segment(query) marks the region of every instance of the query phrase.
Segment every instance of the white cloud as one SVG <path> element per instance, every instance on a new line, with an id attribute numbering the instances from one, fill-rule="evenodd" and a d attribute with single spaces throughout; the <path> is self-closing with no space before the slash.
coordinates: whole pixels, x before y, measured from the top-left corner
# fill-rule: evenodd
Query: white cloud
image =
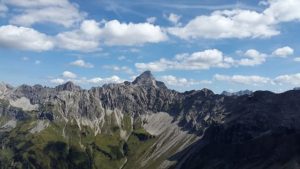
<path id="1" fill-rule="evenodd" d="M 216 11 L 209 15 L 204 15 L 198 16 L 190 21 L 183 27 L 173 27 L 168 29 L 168 32 L 183 39 L 191 39 L 206 38 L 210 39 L 233 38 L 250 38 L 265 37 L 269 37 L 280 34 L 273 25 L 274 22 L 272 17 L 267 16 L 261 13 L 255 11 L 245 10 L 225 10 L 223 11 Z"/>
<path id="2" fill-rule="evenodd" d="M 151 24 L 154 24 L 156 22 L 157 18 L 155 17 L 150 17 L 146 19 L 147 22 Z"/>
<path id="3" fill-rule="evenodd" d="M 256 86 L 270 83 L 271 81 L 271 79 L 266 77 L 258 76 L 255 75 L 251 76 L 235 75 L 231 76 L 216 74 L 215 76 L 214 74 L 214 79 L 218 81 L 224 81 L 228 82 L 241 84 L 248 85 L 254 85 Z"/>
<path id="4" fill-rule="evenodd" d="M 173 86 L 178 86 L 182 87 L 186 86 L 190 86 L 202 84 L 211 84 L 211 81 L 201 81 L 192 79 L 180 78 L 170 75 L 165 75 L 167 76 L 162 76 L 160 79 L 168 85 Z"/>
<path id="5" fill-rule="evenodd" d="M 293 59 L 295 60 L 293 61 L 300 62 L 300 57 L 297 57 Z"/>
<path id="6" fill-rule="evenodd" d="M 133 74 L 133 73 L 132 69 L 126 66 L 119 66 L 111 65 L 107 65 L 103 67 L 103 68 L 111 70 L 117 72 L 124 72 L 128 74 Z"/>
<path id="7" fill-rule="evenodd" d="M 300 86 L 300 73 L 295 73 L 297 74 L 293 74 L 281 75 L 274 78 L 265 77 L 261 76 L 254 75 L 250 76 L 240 75 L 232 75 L 234 76 L 222 75 L 218 74 L 214 75 L 214 80 L 221 81 L 223 81 L 231 83 L 235 83 L 245 85 L 252 85 L 256 86 L 265 85 L 281 85 Z"/>
<path id="8" fill-rule="evenodd" d="M 99 49 L 99 41 L 100 33 L 101 31 L 99 27 L 99 23 L 93 20 L 86 20 L 81 23 L 81 25 L 80 29 L 75 30 L 67 32 L 59 33 L 56 37 L 57 46 L 60 48 L 69 50 L 82 51 L 88 52 L 90 51 L 94 51 L 98 49 Z"/>
<path id="9" fill-rule="evenodd" d="M 26 26 L 30 26 L 36 23 L 53 23 L 68 27 L 72 26 L 77 23 L 84 19 L 87 14 L 80 12 L 76 4 L 71 3 L 67 0 L 10 0 L 6 0 L 5 3 L 12 6 L 17 7 L 18 14 L 15 14 L 10 21 L 10 23 L 18 25 Z"/>
<path id="10" fill-rule="evenodd" d="M 165 16 L 167 20 L 171 22 L 172 24 L 176 25 L 180 25 L 179 22 L 181 18 L 181 16 L 173 13 L 171 13 L 167 16 Z"/>
<path id="11" fill-rule="evenodd" d="M 147 63 L 136 63 L 135 66 L 140 70 L 164 71 L 167 70 L 199 70 L 208 69 L 212 67 L 230 67 L 233 61 L 233 59 L 229 57 L 224 56 L 222 52 L 216 49 L 208 49 L 210 50 L 206 50 L 189 54 L 182 54 L 178 55 L 174 58 L 171 60 L 164 59 L 160 59 L 159 61 Z"/>
<path id="12" fill-rule="evenodd" d="M 103 78 L 97 77 L 87 80 L 88 83 L 94 84 L 98 84 L 98 85 L 102 84 L 117 83 L 121 83 L 125 81 L 126 80 L 124 80 L 119 77 L 115 75 L 107 78 Z"/>
<path id="13" fill-rule="evenodd" d="M 81 25 L 80 29 L 83 33 L 87 35 L 94 36 L 98 37 L 101 33 L 101 30 L 99 26 L 101 24 L 99 23 L 94 20 L 84 20 Z"/>
<path id="14" fill-rule="evenodd" d="M 261 0 L 261 2 L 260 0 L 258 5 L 264 6 L 268 6 L 269 4 L 269 2 L 264 0 Z"/>
<path id="15" fill-rule="evenodd" d="M 61 33 L 56 36 L 56 41 L 58 45 L 57 45 L 59 48 L 76 51 L 81 51 L 88 52 L 97 50 L 99 47 L 99 43 L 98 39 L 88 37 L 81 33 L 76 31 L 71 31 L 73 32 L 67 32 Z"/>
<path id="16" fill-rule="evenodd" d="M 274 82 L 280 85 L 284 85 L 284 84 L 288 85 L 292 85 L 299 86 L 300 84 L 300 73 L 296 73 L 298 74 L 283 75 L 279 76 L 274 79 Z"/>
<path id="17" fill-rule="evenodd" d="M 51 83 L 58 84 L 62 84 L 68 81 L 71 81 L 77 84 L 88 85 L 100 85 L 114 83 L 121 83 L 125 81 L 125 80 L 115 75 L 114 75 L 110 77 L 103 78 L 99 77 L 96 77 L 89 79 L 85 77 L 79 77 L 73 73 L 68 71 L 65 71 L 63 74 L 63 78 L 55 78 L 50 80 Z"/>
<path id="18" fill-rule="evenodd" d="M 298 0 L 268 0 L 269 5 L 270 5 L 264 12 L 265 14 L 273 17 L 276 21 L 277 22 L 287 22 L 296 20 L 299 21 L 300 19 L 300 13 L 299 9 L 300 5 L 300 1 Z"/>
<path id="19" fill-rule="evenodd" d="M 242 66 L 254 66 L 262 64 L 267 60 L 267 54 L 261 53 L 254 49 L 250 49 L 244 52 L 240 51 L 236 52 L 244 57 L 240 59 L 235 59 L 231 57 L 225 55 L 220 51 L 216 49 L 209 49 L 203 51 L 197 52 L 190 54 L 185 53 L 176 55 L 176 57 L 170 60 L 163 58 L 157 61 L 146 63 L 136 63 L 135 66 L 139 71 L 148 70 L 156 71 L 177 70 L 201 70 L 213 68 L 229 68 L 233 66 L 237 67 Z"/>
<path id="20" fill-rule="evenodd" d="M 293 55 L 294 53 L 294 49 L 290 48 L 292 47 L 286 46 L 285 47 L 279 48 L 275 50 L 272 54 L 275 56 L 281 57 L 284 58 L 290 55 Z"/>
<path id="21" fill-rule="evenodd" d="M 259 65 L 265 62 L 266 60 L 267 55 L 259 52 L 257 50 L 253 49 L 251 49 L 247 50 L 244 54 L 244 56 L 248 57 L 249 58 L 244 58 L 238 61 L 238 65 L 247 66 L 252 66 Z"/>
<path id="22" fill-rule="evenodd" d="M 113 20 L 105 23 L 103 29 L 102 27 L 102 31 L 101 35 L 104 39 L 105 44 L 112 46 L 118 45 L 123 46 L 144 45 L 142 44 L 149 43 L 156 43 L 164 41 L 168 39 L 167 35 L 164 33 L 160 27 L 149 23 L 121 23 L 117 20 Z"/>
<path id="23" fill-rule="evenodd" d="M 95 66 L 93 64 L 83 61 L 85 60 L 79 59 L 77 60 L 70 63 L 70 64 L 74 66 L 85 68 L 92 68 Z"/>
<path id="24" fill-rule="evenodd" d="M 89 52 L 92 51 L 99 50 L 100 41 L 107 45 L 112 46 L 116 45 L 125 46 L 141 45 L 145 43 L 157 43 L 166 40 L 167 38 L 166 34 L 163 32 L 159 26 L 155 26 L 149 23 L 140 23 L 136 24 L 132 23 L 127 24 L 125 23 L 121 23 L 116 20 L 108 21 L 104 21 L 103 25 L 93 20 L 84 20 L 82 23 L 80 28 L 76 30 L 61 33 L 56 36 L 57 46 L 63 49 Z"/>
<path id="25" fill-rule="evenodd" d="M 65 80 L 60 78 L 56 78 L 58 79 L 51 79 L 50 82 L 56 84 L 61 84 L 65 83 Z"/>
<path id="26" fill-rule="evenodd" d="M 261 1 L 260 4 L 266 6 L 265 10 L 261 12 L 250 10 L 242 10 L 238 9 L 228 10 L 221 10 L 212 12 L 210 15 L 201 15 L 196 17 L 188 22 L 185 26 L 181 27 L 173 27 L 168 29 L 168 32 L 183 39 L 190 39 L 207 38 L 211 39 L 232 38 L 262 38 L 274 36 L 280 34 L 280 32 L 277 28 L 279 23 L 285 22 L 296 21 L 300 21 L 300 9 L 299 11 L 300 4 L 300 0 L 269 0 L 267 1 Z"/>
<path id="27" fill-rule="evenodd" d="M 40 51 L 44 51 L 52 49 L 54 46 L 54 44 L 51 38 L 46 35 L 35 30 L 31 28 L 19 27 L 11 25 L 0 26 L 0 47 L 18 49 L 23 50 Z"/>
<path id="28" fill-rule="evenodd" d="M 74 79 L 78 77 L 77 76 L 76 74 L 69 71 L 64 71 L 62 75 L 64 78 Z"/>

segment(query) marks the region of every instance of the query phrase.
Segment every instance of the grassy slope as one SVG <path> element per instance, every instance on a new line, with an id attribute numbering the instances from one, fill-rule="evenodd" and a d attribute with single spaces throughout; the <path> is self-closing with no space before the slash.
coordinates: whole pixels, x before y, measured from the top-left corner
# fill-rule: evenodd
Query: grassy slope
<path id="1" fill-rule="evenodd" d="M 0 169 L 9 168 L 25 168 L 48 169 L 53 168 L 60 169 L 64 169 L 68 168 L 73 169 L 88 169 L 92 168 L 99 169 L 117 169 L 124 165 L 126 161 L 135 161 L 140 156 L 154 143 L 155 139 L 151 137 L 148 133 L 140 128 L 131 131 L 131 120 L 129 116 L 125 116 L 121 127 L 129 133 L 132 133 L 127 141 L 120 138 L 120 129 L 113 125 L 108 133 L 104 134 L 99 134 L 94 137 L 94 131 L 88 127 L 82 127 L 81 131 L 75 123 L 69 123 L 65 126 L 64 124 L 50 122 L 50 126 L 41 132 L 33 134 L 28 131 L 36 125 L 36 119 L 29 119 L 25 121 L 19 122 L 16 128 L 9 132 L 4 133 L 0 133 L 0 140 L 3 140 L 2 147 L 0 150 Z M 125 168 L 139 168 L 135 162 L 128 162 Z M 66 137 L 63 137 L 63 127 L 65 132 Z"/>

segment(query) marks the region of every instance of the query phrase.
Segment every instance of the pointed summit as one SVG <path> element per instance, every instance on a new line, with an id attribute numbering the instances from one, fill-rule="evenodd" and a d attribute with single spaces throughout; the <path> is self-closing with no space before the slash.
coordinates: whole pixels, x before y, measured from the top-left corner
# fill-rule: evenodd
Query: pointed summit
<path id="1" fill-rule="evenodd" d="M 81 90 L 81 88 L 73 83 L 74 82 L 69 81 L 66 83 L 58 86 L 55 88 L 59 91 L 76 91 Z"/>
<path id="2" fill-rule="evenodd" d="M 133 81 L 132 84 L 136 85 L 147 86 L 149 87 L 150 86 L 161 88 L 166 88 L 165 84 L 163 82 L 157 81 L 156 80 L 152 74 L 151 71 L 146 71 L 144 72 Z"/>
<path id="3" fill-rule="evenodd" d="M 152 84 L 156 81 L 154 77 L 151 72 L 152 71 L 146 71 L 144 72 L 136 78 L 133 82 L 133 84 L 150 84 L 148 83 Z"/>

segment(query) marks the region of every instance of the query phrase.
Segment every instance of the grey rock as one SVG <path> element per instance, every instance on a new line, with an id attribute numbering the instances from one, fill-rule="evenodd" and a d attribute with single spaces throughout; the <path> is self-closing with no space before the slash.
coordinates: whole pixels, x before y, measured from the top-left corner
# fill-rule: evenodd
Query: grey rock
<path id="1" fill-rule="evenodd" d="M 223 166 L 227 168 L 253 168 L 249 161 L 243 162 L 247 156 L 256 159 L 255 154 L 249 152 L 249 147 L 253 146 L 259 149 L 260 144 L 271 149 L 256 152 L 260 168 L 264 168 L 263 157 L 269 163 L 274 159 L 280 160 L 285 159 L 289 160 L 298 157 L 300 153 L 295 153 L 289 148 L 285 148 L 286 152 L 278 150 L 284 156 L 272 157 L 272 149 L 269 144 L 283 148 L 280 141 L 290 142 L 284 139 L 286 135 L 292 140 L 291 145 L 299 147 L 296 143 L 298 137 L 293 136 L 300 132 L 300 93 L 297 89 L 279 94 L 266 91 L 251 92 L 247 90 L 235 93 L 214 94 L 211 90 L 207 89 L 188 91 L 183 93 L 168 89 L 163 82 L 157 81 L 148 70 L 139 76 L 132 82 L 127 82 L 116 84 L 107 84 L 100 87 L 94 87 L 88 90 L 82 89 L 71 82 L 52 88 L 37 85 L 33 86 L 23 85 L 16 88 L 12 88 L 6 85 L 0 85 L 0 91 L 4 93 L 0 99 L 0 117 L 6 117 L 10 120 L 23 121 L 33 116 L 40 120 L 52 122 L 61 122 L 76 121 L 79 128 L 86 125 L 94 129 L 95 134 L 102 132 L 110 132 L 109 126 L 117 126 L 122 129 L 121 119 L 126 115 L 130 116 L 132 120 L 132 127 L 140 120 L 142 126 L 150 133 L 157 136 L 156 146 L 149 155 L 142 158 L 141 162 L 155 161 L 159 156 L 165 154 L 173 148 L 177 147 L 176 151 L 172 151 L 173 156 L 164 162 L 163 168 L 167 168 L 171 165 L 175 165 L 174 161 L 178 162 L 175 167 L 184 169 L 203 168 L 219 168 Z M 10 101 L 14 101 L 23 98 L 29 99 L 29 105 L 38 105 L 37 110 L 31 109 L 23 109 L 18 106 L 11 105 Z M 39 132 L 47 126 L 41 123 L 34 132 Z M 129 134 L 121 130 L 124 140 Z M 215 166 L 215 161 L 220 161 L 220 166 Z M 259 142 L 261 138 L 268 140 L 263 143 Z M 237 144 L 240 149 L 233 149 Z M 283 139 L 274 139 L 275 136 Z M 225 153 L 219 153 L 224 149 Z M 235 150 L 239 154 L 234 154 Z"/>

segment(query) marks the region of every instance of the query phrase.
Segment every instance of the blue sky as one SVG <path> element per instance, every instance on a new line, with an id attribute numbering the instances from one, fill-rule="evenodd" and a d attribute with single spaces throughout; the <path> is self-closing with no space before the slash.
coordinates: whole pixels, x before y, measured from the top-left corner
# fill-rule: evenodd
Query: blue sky
<path id="1" fill-rule="evenodd" d="M 0 8 L 0 81 L 17 86 L 23 84 L 40 84 L 50 86 L 54 86 L 70 80 L 85 88 L 93 86 L 100 86 L 106 83 L 118 83 L 126 80 L 130 81 L 145 70 L 151 70 L 157 79 L 165 82 L 170 88 L 182 91 L 194 89 L 208 88 L 218 93 L 224 91 L 235 91 L 247 89 L 254 90 L 269 90 L 280 92 L 300 86 L 300 53 L 298 49 L 300 42 L 299 36 L 300 16 L 300 0 L 269 0 L 263 1 L 255 0 L 251 1 L 241 0 L 204 0 L 200 1 L 168 0 L 163 1 L 155 0 L 150 1 L 142 0 L 93 0 L 87 1 L 73 0 L 1 0 Z"/>

